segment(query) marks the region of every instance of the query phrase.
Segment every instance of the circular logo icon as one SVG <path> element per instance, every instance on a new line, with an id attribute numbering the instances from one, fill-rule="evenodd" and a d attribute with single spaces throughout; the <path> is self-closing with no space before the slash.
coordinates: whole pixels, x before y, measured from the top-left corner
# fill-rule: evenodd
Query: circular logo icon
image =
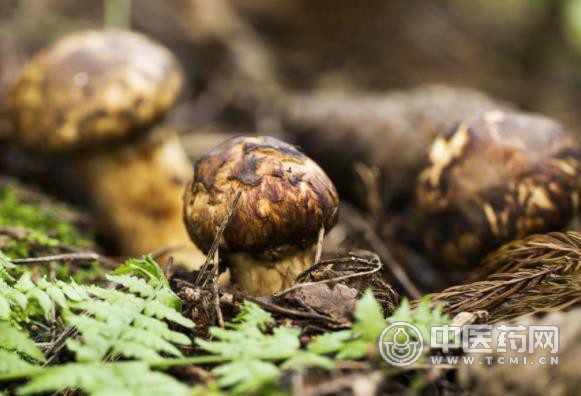
<path id="1" fill-rule="evenodd" d="M 416 326 L 406 322 L 394 322 L 385 328 L 382 332 L 379 338 L 379 350 L 384 360 L 394 366 L 401 367 L 411 365 L 419 359 L 424 349 L 424 342 L 423 337 L 420 331 Z"/>

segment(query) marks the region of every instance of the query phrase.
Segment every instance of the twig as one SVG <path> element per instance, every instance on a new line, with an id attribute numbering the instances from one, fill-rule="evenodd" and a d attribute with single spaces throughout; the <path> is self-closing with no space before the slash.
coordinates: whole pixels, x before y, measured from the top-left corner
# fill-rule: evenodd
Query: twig
<path id="1" fill-rule="evenodd" d="M 319 231 L 315 255 L 314 264 L 316 264 L 320 261 L 322 253 L 325 231 L 325 229 L 323 225 Z"/>
<path id="2" fill-rule="evenodd" d="M 214 262 L 214 276 L 212 284 L 213 286 L 214 302 L 214 306 L 218 323 L 221 328 L 224 328 L 225 326 L 224 320 L 220 305 L 220 301 L 219 286 L 217 281 L 219 268 L 217 263 L 219 262 L 219 249 L 216 249 L 215 253 Z"/>
<path id="3" fill-rule="evenodd" d="M 174 260 L 172 256 L 170 256 L 167 262 L 166 266 L 163 271 L 164 273 L 164 275 L 168 280 L 169 278 L 170 280 L 173 269 Z"/>
<path id="4" fill-rule="evenodd" d="M 186 246 L 183 245 L 177 245 L 179 246 L 174 246 L 166 247 L 159 249 L 152 253 L 151 255 L 154 260 L 156 260 L 161 257 L 168 255 L 170 253 L 181 250 Z"/>
<path id="5" fill-rule="evenodd" d="M 269 311 L 285 315 L 289 315 L 302 318 L 313 319 L 325 321 L 331 323 L 337 324 L 337 321 L 326 316 L 318 314 L 314 312 L 307 312 L 284 307 L 275 304 L 269 303 L 263 300 L 243 294 L 239 293 L 235 293 L 236 297 L 253 302 L 265 309 Z"/>
<path id="6" fill-rule="evenodd" d="M 71 326 L 64 330 L 58 338 L 54 342 L 50 348 L 44 353 L 48 358 L 44 365 L 45 366 L 49 365 L 56 357 L 59 353 L 64 347 L 67 339 L 77 334 L 79 332 L 75 328 Z"/>
<path id="7" fill-rule="evenodd" d="M 194 283 L 202 288 L 205 285 L 208 279 L 202 279 L 207 272 L 208 267 L 213 260 L 215 253 L 218 249 L 222 235 L 226 228 L 238 204 L 242 192 L 238 192 L 229 208 L 228 212 L 226 217 L 218 229 L 216 235 L 212 244 L 208 252 L 204 265 L 202 266 Z M 214 265 L 218 265 L 218 263 L 214 263 Z"/>

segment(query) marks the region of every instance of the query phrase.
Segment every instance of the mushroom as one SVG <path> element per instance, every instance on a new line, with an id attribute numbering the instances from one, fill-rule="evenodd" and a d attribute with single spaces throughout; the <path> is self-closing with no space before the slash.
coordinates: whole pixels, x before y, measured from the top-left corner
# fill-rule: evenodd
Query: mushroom
<path id="1" fill-rule="evenodd" d="M 283 128 L 308 155 L 324 167 L 336 184 L 343 198 L 364 206 L 369 198 L 369 191 L 363 187 L 361 175 L 357 171 L 357 162 L 379 170 L 377 182 L 383 203 L 386 208 L 407 206 L 413 196 L 414 185 L 413 181 L 428 162 L 427 154 L 431 144 L 442 127 L 451 127 L 458 121 L 504 105 L 474 90 L 452 88 L 444 86 L 423 86 L 405 91 L 396 91 L 385 94 L 344 96 L 316 95 L 290 97 L 281 112 Z"/>
<path id="2" fill-rule="evenodd" d="M 579 204 L 581 150 L 558 123 L 544 117 L 514 112 L 490 111 L 461 123 L 449 133 L 438 136 L 432 145 L 429 156 L 430 164 L 418 175 L 414 212 L 420 242 L 429 257 L 440 263 L 458 266 L 475 266 L 484 255 L 505 243 L 535 233 L 554 231 L 564 228 L 577 213 Z"/>
<path id="3" fill-rule="evenodd" d="M 140 34 L 117 30 L 77 32 L 63 38 L 35 56 L 25 67 L 10 92 L 9 103 L 15 127 L 14 140 L 23 148 L 51 155 L 66 156 L 79 173 L 101 217 L 105 232 L 114 237 L 124 255 L 139 255 L 155 251 L 161 248 L 182 245 L 188 248 L 174 254 L 176 261 L 190 267 L 199 267 L 203 261 L 203 255 L 192 247 L 181 218 L 182 208 L 181 196 L 185 185 L 191 177 L 191 165 L 174 131 L 159 126 L 159 122 L 176 100 L 181 90 L 182 82 L 181 69 L 169 51 Z"/>
<path id="4" fill-rule="evenodd" d="M 337 222 L 338 195 L 333 184 L 322 169 L 294 146 L 271 137 L 235 137 L 224 142 L 213 149 L 196 163 L 193 182 L 187 187 L 184 198 L 184 220 L 192 241 L 207 254 L 216 236 L 216 230 L 227 217 L 234 198 L 239 194 L 238 202 L 220 239 L 220 251 L 229 265 L 232 282 L 251 295 L 267 295 L 288 287 L 300 273 L 309 268 L 314 263 L 316 242 L 321 229 L 329 231 Z"/>

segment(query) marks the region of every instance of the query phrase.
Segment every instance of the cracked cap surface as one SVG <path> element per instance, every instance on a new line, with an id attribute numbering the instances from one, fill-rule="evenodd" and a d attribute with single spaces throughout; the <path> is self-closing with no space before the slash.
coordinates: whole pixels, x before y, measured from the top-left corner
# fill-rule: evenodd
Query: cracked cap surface
<path id="1" fill-rule="evenodd" d="M 515 112 L 491 111 L 460 124 L 450 133 L 440 135 L 431 146 L 430 164 L 418 177 L 416 190 L 415 211 L 422 244 L 430 256 L 440 263 L 459 265 L 476 265 L 485 254 L 505 243 L 534 233 L 558 230 L 565 227 L 579 209 L 579 194 L 581 170 L 581 149 L 565 132 L 559 124 L 548 118 Z"/>
<path id="2" fill-rule="evenodd" d="M 187 187 L 184 199 L 184 220 L 191 238 L 202 251 L 207 253 L 215 237 L 217 229 L 224 220 L 237 193 L 241 192 L 240 199 L 221 240 L 221 250 L 229 253 L 244 252 L 273 258 L 285 255 L 316 242 L 319 231 L 324 225 L 326 232 L 336 224 L 339 201 L 337 192 L 332 182 L 318 165 L 295 147 L 271 137 L 234 137 L 217 146 L 196 163 L 194 181 Z"/>

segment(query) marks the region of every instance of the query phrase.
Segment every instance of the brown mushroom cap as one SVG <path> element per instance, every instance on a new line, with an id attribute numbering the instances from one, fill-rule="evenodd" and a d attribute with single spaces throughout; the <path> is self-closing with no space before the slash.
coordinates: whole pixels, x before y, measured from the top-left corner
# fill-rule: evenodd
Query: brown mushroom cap
<path id="1" fill-rule="evenodd" d="M 196 163 L 194 180 L 186 190 L 184 210 L 185 223 L 191 238 L 203 252 L 207 253 L 215 237 L 217 229 L 227 216 L 228 210 L 236 194 L 240 192 L 240 199 L 221 241 L 221 250 L 229 253 L 242 252 L 274 258 L 286 255 L 315 242 L 322 226 L 329 231 L 337 221 L 338 195 L 333 184 L 321 168 L 295 147 L 271 137 L 234 137 L 217 146 Z"/>
<path id="2" fill-rule="evenodd" d="M 180 92 L 182 83 L 181 70 L 172 54 L 161 46 L 140 34 L 118 30 L 86 31 L 66 36 L 35 56 L 24 69 L 11 91 L 9 100 L 16 128 L 16 140 L 22 145 L 30 149 L 47 152 L 67 152 L 126 139 L 156 121 L 172 106 Z"/>
<path id="3" fill-rule="evenodd" d="M 418 177 L 415 206 L 421 243 L 430 256 L 438 262 L 456 265 L 476 265 L 484 255 L 504 243 L 533 233 L 557 230 L 566 226 L 578 209 L 581 151 L 578 145 L 565 134 L 561 126 L 548 118 L 512 112 L 491 111 L 460 125 L 448 134 L 440 135 L 433 143 L 430 154 L 430 164 Z"/>

